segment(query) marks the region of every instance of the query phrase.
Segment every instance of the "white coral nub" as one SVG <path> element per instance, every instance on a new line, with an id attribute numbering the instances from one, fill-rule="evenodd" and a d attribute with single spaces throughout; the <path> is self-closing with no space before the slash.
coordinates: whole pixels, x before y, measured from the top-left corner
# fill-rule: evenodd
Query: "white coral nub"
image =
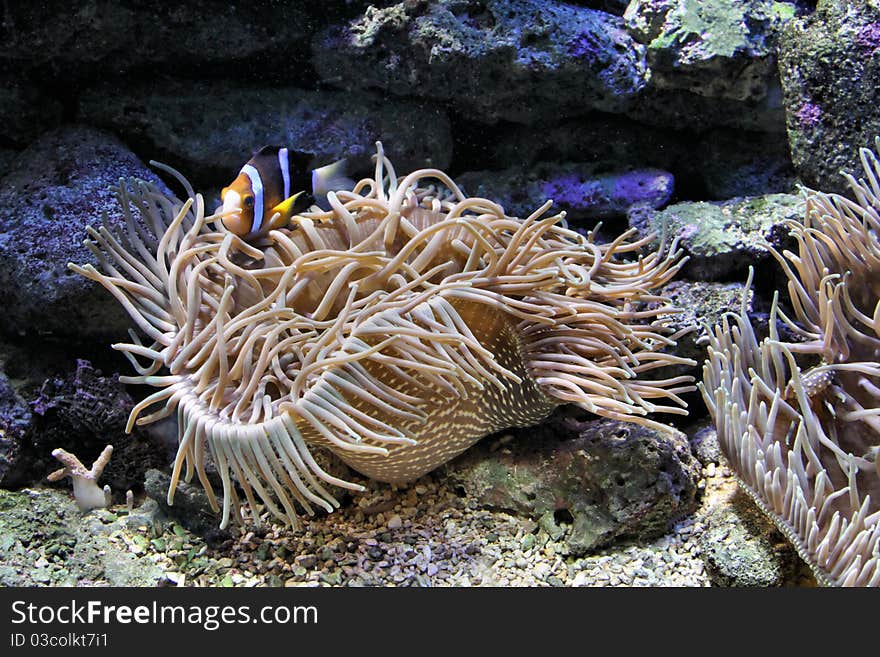
<path id="1" fill-rule="evenodd" d="M 111 494 L 110 487 L 106 484 L 103 489 L 98 486 L 97 481 L 110 459 L 113 449 L 112 445 L 107 445 L 92 465 L 91 469 L 87 469 L 75 455 L 60 448 L 53 450 L 52 456 L 61 462 L 64 466 L 48 475 L 47 480 L 54 482 L 58 481 L 66 476 L 70 476 L 73 482 L 74 498 L 79 509 L 84 512 L 97 508 L 109 507 L 111 500 Z"/>

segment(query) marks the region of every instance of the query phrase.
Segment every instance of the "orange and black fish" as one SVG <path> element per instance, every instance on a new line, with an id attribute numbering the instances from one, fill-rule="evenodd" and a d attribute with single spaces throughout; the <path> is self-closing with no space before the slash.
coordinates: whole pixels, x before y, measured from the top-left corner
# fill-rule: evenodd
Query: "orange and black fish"
<path id="1" fill-rule="evenodd" d="M 255 237 L 288 224 L 290 217 L 332 190 L 351 189 L 355 183 L 345 177 L 344 160 L 313 170 L 311 178 L 311 196 L 303 190 L 291 195 L 291 190 L 296 183 L 291 177 L 298 172 L 293 169 L 288 149 L 274 146 L 265 146 L 256 153 L 242 168 L 238 175 L 221 193 L 222 207 L 220 211 L 227 215 L 222 219 L 223 227 L 241 237 Z"/>

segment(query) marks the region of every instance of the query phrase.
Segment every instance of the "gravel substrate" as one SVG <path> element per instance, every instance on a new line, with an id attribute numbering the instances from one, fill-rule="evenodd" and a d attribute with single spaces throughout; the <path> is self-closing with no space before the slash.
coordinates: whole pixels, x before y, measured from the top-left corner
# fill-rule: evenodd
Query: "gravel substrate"
<path id="1" fill-rule="evenodd" d="M 746 504 L 727 468 L 710 463 L 703 471 L 701 505 L 696 513 L 677 522 L 666 535 L 647 543 L 617 543 L 590 556 L 575 558 L 566 555 L 565 522 L 553 537 L 531 520 L 481 509 L 429 476 L 401 489 L 376 483 L 335 513 L 307 520 L 302 531 L 296 532 L 271 523 L 238 530 L 236 537 L 211 546 L 173 521 L 160 521 L 161 514 L 134 513 L 123 531 L 113 532 L 110 538 L 166 570 L 160 585 L 258 586 L 710 586 L 714 583 L 704 560 L 705 541 L 700 542 L 714 514 Z M 737 553 L 737 545 L 724 545 L 724 541 L 742 540 L 742 532 L 723 532 L 711 538 L 713 552 Z M 811 581 L 801 565 L 781 570 L 793 574 L 775 584 L 809 585 Z M 775 535 L 773 527 L 749 513 L 747 534 Z M 794 553 L 779 540 L 781 559 L 798 562 Z M 151 509 L 149 501 L 141 511 Z"/>

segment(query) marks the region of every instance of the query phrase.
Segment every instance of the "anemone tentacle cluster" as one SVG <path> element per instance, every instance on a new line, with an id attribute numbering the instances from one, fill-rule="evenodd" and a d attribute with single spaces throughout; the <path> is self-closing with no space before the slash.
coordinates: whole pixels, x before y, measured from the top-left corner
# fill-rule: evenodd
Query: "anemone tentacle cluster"
<path id="1" fill-rule="evenodd" d="M 203 199 L 180 177 L 190 198 L 182 203 L 142 181 L 122 181 L 118 192 L 127 222 L 126 235 L 114 236 L 104 227 L 89 232 L 99 267 L 70 265 L 76 271 L 102 284 L 126 309 L 137 325 L 130 343 L 113 345 L 127 356 L 139 374 L 122 380 L 159 388 L 134 408 L 127 428 L 177 413 L 180 435 L 168 502 L 186 465 L 186 478 L 197 475 L 215 507 L 219 508 L 204 467 L 209 452 L 223 482 L 222 526 L 241 515 L 240 490 L 258 521 L 258 500 L 274 515 L 296 525 L 298 512 L 338 506 L 328 487 L 361 488 L 325 472 L 311 455 L 314 448 L 326 447 L 359 472 L 382 481 L 409 481 L 443 463 L 494 430 L 537 423 L 558 405 L 571 402 L 602 416 L 657 426 L 649 413 L 686 413 L 680 394 L 692 389 L 690 376 L 656 377 L 656 368 L 690 362 L 665 352 L 677 338 L 666 324 L 671 307 L 653 291 L 671 279 L 683 263 L 677 245 L 644 254 L 652 237 L 630 242 L 631 232 L 606 245 L 566 228 L 562 214 L 546 216 L 550 201 L 525 219 L 511 218 L 492 200 L 466 197 L 446 173 L 424 168 L 399 179 L 379 145 L 374 176 L 362 180 L 350 191 L 330 192 L 328 211 L 315 207 L 293 218 L 292 225 L 250 243 L 222 229 L 219 215 L 206 215 Z"/>
<path id="2" fill-rule="evenodd" d="M 880 162 L 873 151 L 860 150 L 865 177 L 858 180 L 847 174 L 853 200 L 840 195 L 808 192 L 804 221 L 788 224 L 797 243 L 797 252 L 774 253 L 787 275 L 792 317 L 781 312 L 778 293 L 774 299 L 767 338 L 759 342 L 743 307 L 739 314 L 727 317 L 711 336 L 701 391 L 716 425 L 721 448 L 745 489 L 786 534 L 823 584 L 880 586 L 880 324 Z M 796 341 L 780 340 L 777 320 L 798 336 Z"/>

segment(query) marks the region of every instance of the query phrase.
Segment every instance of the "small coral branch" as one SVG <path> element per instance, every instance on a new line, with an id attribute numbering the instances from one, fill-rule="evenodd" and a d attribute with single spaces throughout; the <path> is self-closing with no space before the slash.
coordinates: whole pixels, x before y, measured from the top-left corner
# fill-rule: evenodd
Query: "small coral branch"
<path id="1" fill-rule="evenodd" d="M 57 482 L 69 475 L 73 481 L 74 495 L 78 508 L 84 512 L 92 509 L 106 507 L 111 504 L 111 492 L 109 486 L 105 485 L 103 489 L 98 486 L 97 481 L 109 461 L 113 451 L 112 445 L 107 445 L 93 463 L 91 468 L 87 469 L 75 455 L 60 448 L 53 450 L 52 455 L 65 466 L 48 475 L 47 479 L 52 482 Z"/>

